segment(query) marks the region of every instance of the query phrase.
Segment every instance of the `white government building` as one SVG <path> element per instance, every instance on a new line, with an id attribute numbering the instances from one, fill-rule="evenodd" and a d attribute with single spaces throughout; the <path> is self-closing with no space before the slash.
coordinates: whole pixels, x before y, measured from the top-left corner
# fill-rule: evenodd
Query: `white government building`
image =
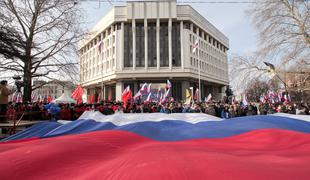
<path id="1" fill-rule="evenodd" d="M 127 2 L 125 6 L 115 6 L 92 29 L 88 36 L 83 39 L 80 43 L 80 58 L 81 84 L 86 90 L 88 96 L 95 94 L 97 97 L 101 92 L 106 99 L 110 98 L 117 100 L 121 100 L 121 96 L 123 89 L 129 85 L 135 94 L 144 83 L 152 83 L 152 89 L 155 91 L 160 87 L 164 88 L 168 78 L 172 84 L 171 96 L 178 100 L 185 99 L 185 89 L 192 87 L 195 89 L 198 88 L 198 65 L 201 60 L 201 88 L 202 98 L 206 97 L 210 92 L 215 99 L 219 99 L 225 94 L 226 86 L 229 84 L 228 75 L 227 52 L 229 47 L 229 39 L 201 15 L 189 5 L 178 5 L 175 0 L 168 0 L 162 1 L 143 1 Z M 199 61 L 198 58 L 198 50 L 194 54 L 192 51 L 193 46 L 197 38 L 199 39 Z"/>

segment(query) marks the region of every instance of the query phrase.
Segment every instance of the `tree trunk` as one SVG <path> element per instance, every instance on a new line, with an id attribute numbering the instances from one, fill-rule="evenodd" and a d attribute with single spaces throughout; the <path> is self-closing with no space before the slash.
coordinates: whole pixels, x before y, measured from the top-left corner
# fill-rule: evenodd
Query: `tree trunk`
<path id="1" fill-rule="evenodd" d="M 27 62 L 26 64 L 25 62 L 24 75 L 23 79 L 24 83 L 24 96 L 23 101 L 26 102 L 31 102 L 32 87 L 32 83 L 30 82 L 32 82 L 31 67 L 29 62 L 32 62 L 30 61 Z"/>

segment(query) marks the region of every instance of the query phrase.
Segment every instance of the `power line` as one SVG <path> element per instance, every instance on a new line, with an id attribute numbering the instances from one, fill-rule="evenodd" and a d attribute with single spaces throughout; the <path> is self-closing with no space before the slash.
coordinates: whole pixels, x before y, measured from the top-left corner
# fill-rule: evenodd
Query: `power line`
<path id="1" fill-rule="evenodd" d="M 248 4 L 259 3 L 256 1 L 213 1 L 215 0 L 210 1 L 206 0 L 190 1 L 184 0 L 186 1 L 180 0 L 182 1 L 176 1 L 179 3 L 200 3 L 217 4 Z M 104 2 L 112 4 L 113 3 L 118 3 L 135 2 L 159 2 L 157 1 L 138 1 L 134 0 L 130 1 L 122 0 L 80 0 L 78 1 L 85 2 L 89 1 L 96 2 Z M 167 0 L 166 2 L 171 2 L 168 0 Z M 159 1 L 161 2 L 165 2 L 166 1 Z"/>

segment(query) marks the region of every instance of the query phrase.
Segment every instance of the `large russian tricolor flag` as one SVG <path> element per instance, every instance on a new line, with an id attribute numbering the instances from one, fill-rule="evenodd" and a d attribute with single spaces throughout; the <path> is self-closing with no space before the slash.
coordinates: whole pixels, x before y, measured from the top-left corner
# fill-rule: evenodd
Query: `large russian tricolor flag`
<path id="1" fill-rule="evenodd" d="M 148 179 L 213 179 L 217 180 L 238 179 L 249 179 L 253 180 L 270 179 L 290 179 L 305 180 L 310 178 L 310 116 L 253 116 L 236 118 L 225 120 L 203 114 L 119 114 L 104 116 L 97 112 L 86 112 L 76 121 L 43 122 L 3 140 L 0 144 L 0 179 Z"/>

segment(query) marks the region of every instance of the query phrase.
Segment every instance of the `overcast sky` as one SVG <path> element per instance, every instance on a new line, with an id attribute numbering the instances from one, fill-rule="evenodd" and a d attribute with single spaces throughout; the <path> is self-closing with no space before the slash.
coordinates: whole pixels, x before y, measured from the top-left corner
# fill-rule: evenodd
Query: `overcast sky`
<path id="1" fill-rule="evenodd" d="M 250 19 L 246 15 L 245 10 L 247 10 L 250 5 L 245 3 L 244 4 L 240 3 L 235 4 L 227 3 L 228 4 L 221 3 L 217 4 L 209 3 L 192 3 L 190 5 L 206 18 L 210 22 L 228 37 L 230 42 L 230 46 L 229 55 L 234 54 L 244 55 L 256 49 L 257 32 L 256 32 Z M 92 1 L 81 2 L 82 6 L 86 15 L 87 24 L 89 28 L 93 27 L 112 7 L 114 5 L 104 2 L 100 2 L 100 9 L 98 2 Z M 121 5 L 125 4 L 117 3 L 112 3 L 115 5 Z"/>

